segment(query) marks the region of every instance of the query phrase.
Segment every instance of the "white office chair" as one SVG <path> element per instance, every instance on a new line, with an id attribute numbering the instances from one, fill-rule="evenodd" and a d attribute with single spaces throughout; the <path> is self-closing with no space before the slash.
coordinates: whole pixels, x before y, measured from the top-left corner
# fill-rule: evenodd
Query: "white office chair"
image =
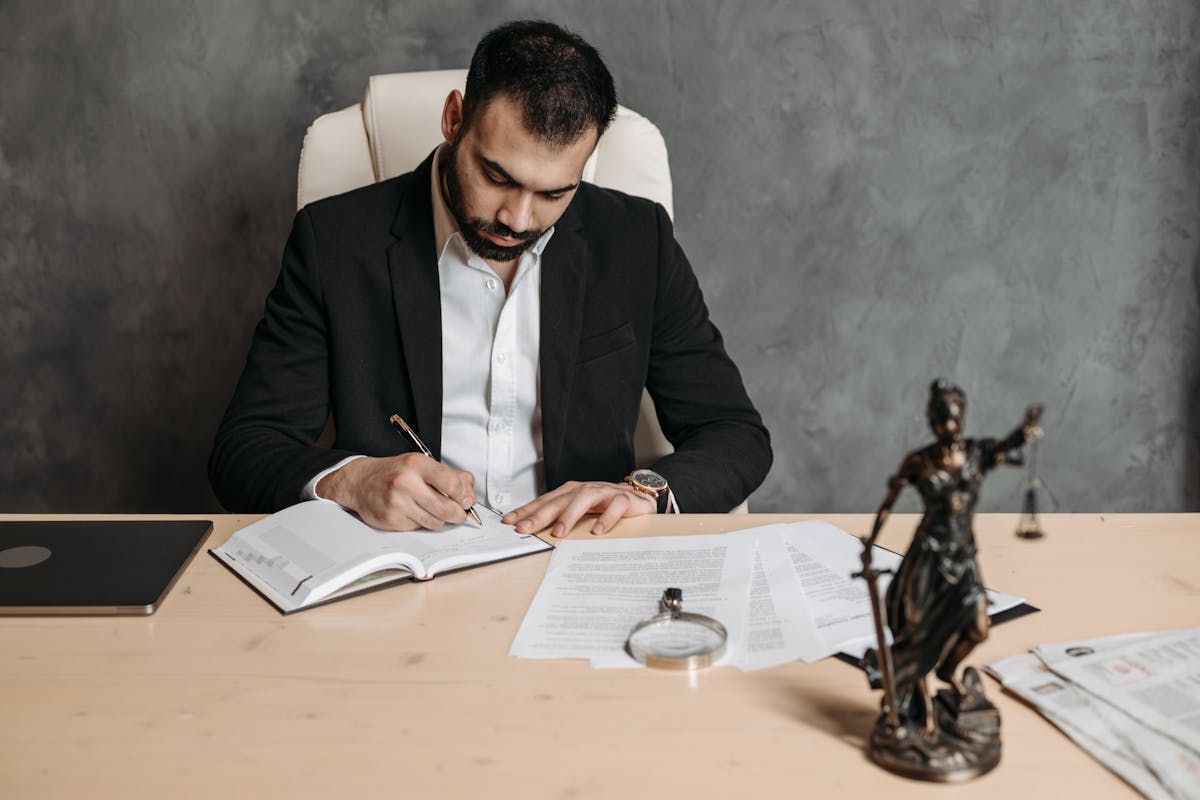
<path id="1" fill-rule="evenodd" d="M 317 118 L 307 130 L 300 157 L 297 200 L 298 209 L 316 200 L 399 175 L 416 167 L 443 139 L 440 126 L 442 107 L 449 92 L 465 88 L 467 70 L 438 71 L 390 74 L 370 76 L 363 102 Z M 672 187 L 666 145 L 656 125 L 630 109 L 618 105 L 617 114 L 586 163 L 582 177 L 593 184 L 656 200 L 673 216 Z M 649 396 L 644 390 L 635 438 L 635 459 L 638 465 L 647 465 L 674 450 L 663 434 Z M 746 512 L 745 502 L 733 511 Z"/>

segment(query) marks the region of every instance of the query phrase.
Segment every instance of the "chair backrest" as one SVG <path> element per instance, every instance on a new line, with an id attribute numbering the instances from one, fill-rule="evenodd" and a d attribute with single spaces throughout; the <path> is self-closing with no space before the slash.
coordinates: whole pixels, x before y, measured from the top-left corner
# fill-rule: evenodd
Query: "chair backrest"
<path id="1" fill-rule="evenodd" d="M 306 133 L 299 163 L 297 208 L 316 200 L 399 175 L 416 167 L 443 139 L 439 120 L 446 97 L 453 89 L 464 90 L 467 70 L 444 70 L 370 76 L 363 102 L 317 118 Z M 617 114 L 584 167 L 583 179 L 595 184 L 657 201 L 673 216 L 672 186 L 665 140 L 655 125 L 636 112 L 618 105 Z M 674 450 L 661 431 L 650 397 L 644 391 L 635 439 L 636 463 L 645 466 Z"/>
<path id="2" fill-rule="evenodd" d="M 370 77 L 363 102 L 317 118 L 307 131 L 300 159 L 297 206 L 407 172 L 417 166 L 443 138 L 440 127 L 441 112 L 448 92 L 465 86 L 466 70 L 435 71 L 378 75 Z M 673 214 L 672 186 L 665 140 L 655 125 L 638 113 L 619 105 L 616 116 L 585 165 L 583 180 L 657 201 Z"/>

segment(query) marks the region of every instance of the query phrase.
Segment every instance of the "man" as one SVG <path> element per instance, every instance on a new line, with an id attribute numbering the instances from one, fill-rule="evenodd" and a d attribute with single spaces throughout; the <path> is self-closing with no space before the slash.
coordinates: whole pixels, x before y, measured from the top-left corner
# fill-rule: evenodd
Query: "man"
<path id="1" fill-rule="evenodd" d="M 230 510 L 266 512 L 312 497 L 336 501 L 379 529 L 408 530 L 462 522 L 479 495 L 519 531 L 565 535 L 585 513 L 598 513 L 591 532 L 605 533 L 622 518 L 662 511 L 674 501 L 687 512 L 727 512 L 761 483 L 772 460 L 768 436 L 709 317 L 692 270 L 676 242 L 666 212 L 655 203 L 580 183 L 585 162 L 616 111 L 612 78 L 593 47 L 549 22 L 513 22 L 486 34 L 472 58 L 465 93 L 451 92 L 442 113 L 444 144 L 412 173 L 311 204 L 299 211 L 242 376 L 219 430 L 210 462 L 210 478 L 221 502 Z M 677 451 L 634 474 L 633 437 L 643 385 L 654 397 L 664 432 Z M 418 454 L 388 423 L 398 413 L 424 438 L 434 458 Z M 314 444 L 331 412 L 338 437 L 330 450 Z"/>

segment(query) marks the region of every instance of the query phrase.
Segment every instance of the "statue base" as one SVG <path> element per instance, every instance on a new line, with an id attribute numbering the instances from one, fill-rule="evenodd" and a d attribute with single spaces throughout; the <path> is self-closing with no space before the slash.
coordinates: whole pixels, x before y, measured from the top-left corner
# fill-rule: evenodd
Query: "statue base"
<path id="1" fill-rule="evenodd" d="M 960 782 L 970 780 L 987 773 L 999 763 L 1001 753 L 999 712 L 985 697 L 981 680 L 975 668 L 967 668 L 962 676 L 967 692 L 964 696 L 950 689 L 942 689 L 934 699 L 934 724 L 931 732 L 922 720 L 900 720 L 899 726 L 892 726 L 885 713 L 881 715 L 870 735 L 867 750 L 872 761 L 887 770 L 908 778 L 936 782 Z"/>

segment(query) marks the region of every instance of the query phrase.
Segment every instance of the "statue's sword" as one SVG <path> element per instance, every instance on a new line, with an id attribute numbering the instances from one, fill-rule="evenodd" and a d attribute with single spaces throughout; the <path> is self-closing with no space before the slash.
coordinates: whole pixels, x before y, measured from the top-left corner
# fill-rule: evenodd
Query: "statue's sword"
<path id="1" fill-rule="evenodd" d="M 891 648 L 887 641 L 885 633 L 886 624 L 886 611 L 879 596 L 878 588 L 878 579 L 881 575 L 893 573 L 891 569 L 879 570 L 871 566 L 870 546 L 864 538 L 864 567 L 862 571 L 853 573 L 851 577 L 866 579 L 870 596 L 878 647 L 877 651 L 878 663 L 883 688 L 888 720 L 893 729 L 899 728 L 899 719 L 895 701 L 894 670 Z"/>

